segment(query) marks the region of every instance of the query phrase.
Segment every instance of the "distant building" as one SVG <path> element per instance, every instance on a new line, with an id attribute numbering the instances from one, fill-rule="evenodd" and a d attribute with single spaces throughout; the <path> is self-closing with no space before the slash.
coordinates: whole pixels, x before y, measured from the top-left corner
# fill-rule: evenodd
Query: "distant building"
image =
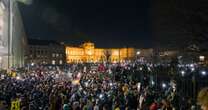
<path id="1" fill-rule="evenodd" d="M 62 65 L 66 63 L 65 46 L 62 44 L 54 41 L 38 40 L 30 39 L 29 42 L 29 53 L 28 64 L 32 64 L 49 65 Z"/>
<path id="2" fill-rule="evenodd" d="M 95 44 L 90 42 L 87 42 L 83 44 L 79 47 L 67 46 L 66 47 L 66 53 L 67 63 L 88 62 L 103 62 L 108 60 L 111 62 L 121 62 L 125 60 L 130 60 L 135 58 L 136 54 L 136 49 L 132 48 L 106 48 L 108 49 L 100 48 L 95 48 Z M 109 56 L 109 59 L 108 58 Z"/>
<path id="3" fill-rule="evenodd" d="M 0 68 L 3 69 L 7 69 L 13 66 L 16 67 L 23 67 L 25 63 L 25 56 L 27 56 L 27 42 L 26 35 L 25 33 L 21 15 L 16 0 L 0 0 Z"/>
<path id="4" fill-rule="evenodd" d="M 147 49 L 136 49 L 136 57 L 138 61 L 143 62 L 152 62 L 153 56 L 153 49 L 151 48 Z"/>
<path id="5" fill-rule="evenodd" d="M 161 48 L 157 49 L 154 49 L 154 59 L 155 63 L 169 63 L 174 59 L 175 59 L 180 55 L 180 51 L 175 49 Z"/>

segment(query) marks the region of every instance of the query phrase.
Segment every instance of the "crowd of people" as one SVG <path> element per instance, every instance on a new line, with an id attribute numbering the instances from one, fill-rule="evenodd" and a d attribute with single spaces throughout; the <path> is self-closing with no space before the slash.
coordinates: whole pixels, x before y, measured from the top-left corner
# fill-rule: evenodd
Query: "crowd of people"
<path id="1" fill-rule="evenodd" d="M 15 75 L 1 73 L 0 84 L 0 110 L 71 110 L 197 110 L 196 103 L 192 100 L 187 100 L 181 96 L 178 92 L 177 87 L 177 82 L 174 80 L 169 80 L 169 84 L 163 84 L 161 88 L 155 86 L 157 82 L 151 81 L 151 75 L 146 75 L 148 71 L 154 68 L 160 68 L 151 66 L 148 67 L 133 63 L 129 63 L 127 64 L 106 64 L 108 65 L 100 64 L 96 64 L 97 66 L 90 64 L 74 64 L 64 68 L 60 68 L 56 67 L 50 68 L 41 66 L 37 66 L 23 71 L 16 72 Z M 206 106 L 208 105 L 207 103 L 208 91 L 205 90 L 205 93 L 201 93 L 200 100 L 206 100 L 204 101 L 199 101 L 201 105 Z M 144 71 L 146 67 L 146 71 Z"/>

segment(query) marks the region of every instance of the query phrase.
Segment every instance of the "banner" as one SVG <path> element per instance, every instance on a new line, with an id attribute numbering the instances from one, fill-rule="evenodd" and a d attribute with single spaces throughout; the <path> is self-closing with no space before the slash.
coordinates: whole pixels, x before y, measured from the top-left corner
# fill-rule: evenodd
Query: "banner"
<path id="1" fill-rule="evenodd" d="M 21 100 L 17 99 L 11 102 L 11 109 L 9 110 L 20 110 L 20 101 Z"/>

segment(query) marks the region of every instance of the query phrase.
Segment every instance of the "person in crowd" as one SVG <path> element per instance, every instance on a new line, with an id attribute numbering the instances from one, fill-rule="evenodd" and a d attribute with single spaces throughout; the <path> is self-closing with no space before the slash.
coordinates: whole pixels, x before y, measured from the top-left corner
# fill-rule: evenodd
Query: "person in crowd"
<path id="1" fill-rule="evenodd" d="M 18 99 L 18 104 L 21 110 L 158 110 L 156 109 L 165 110 L 172 110 L 173 108 L 178 109 L 178 105 L 183 106 L 179 108 L 191 108 L 191 104 L 185 104 L 186 100 L 184 98 L 184 104 L 180 104 L 180 98 L 183 99 L 177 91 L 176 86 L 172 87 L 172 86 L 165 85 L 164 87 L 156 87 L 153 82 L 152 84 L 150 71 L 154 73 L 155 72 L 161 72 L 171 67 L 167 66 L 161 66 L 163 65 L 155 66 L 153 65 L 149 67 L 150 64 L 137 64 L 125 63 L 121 64 L 114 64 L 110 65 L 96 64 L 99 65 L 96 71 L 94 64 L 91 70 L 91 64 L 73 64 L 68 66 L 69 72 L 64 73 L 64 71 L 60 69 L 55 68 L 39 67 L 35 67 L 28 71 L 24 71 L 20 72 L 15 76 L 10 76 L 6 74 L 1 74 L 0 83 L 0 110 L 9 109 L 12 105 L 12 100 L 15 106 L 16 103 L 14 99 Z M 207 89 L 203 90 L 199 93 L 198 100 L 199 104 L 202 106 L 203 110 L 207 110 Z M 67 73 L 72 73 L 72 75 L 67 75 Z M 167 79 L 171 82 L 173 80 Z M 177 81 L 173 82 L 177 84 Z M 66 68 L 63 70 L 67 70 Z"/>
<path id="2" fill-rule="evenodd" d="M 197 99 L 198 103 L 201 107 L 202 110 L 208 110 L 208 87 L 204 88 L 198 93 L 198 98 Z"/>

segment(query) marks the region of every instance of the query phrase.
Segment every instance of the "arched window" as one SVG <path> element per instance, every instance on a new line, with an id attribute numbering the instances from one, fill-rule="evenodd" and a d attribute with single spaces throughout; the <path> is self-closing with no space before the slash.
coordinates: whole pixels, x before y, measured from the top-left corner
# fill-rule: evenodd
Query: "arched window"
<path id="1" fill-rule="evenodd" d="M 62 65 L 63 63 L 62 59 L 61 61 L 60 59 L 59 64 Z"/>
<path id="2" fill-rule="evenodd" d="M 55 65 L 56 61 L 54 60 L 52 60 L 52 64 Z"/>

